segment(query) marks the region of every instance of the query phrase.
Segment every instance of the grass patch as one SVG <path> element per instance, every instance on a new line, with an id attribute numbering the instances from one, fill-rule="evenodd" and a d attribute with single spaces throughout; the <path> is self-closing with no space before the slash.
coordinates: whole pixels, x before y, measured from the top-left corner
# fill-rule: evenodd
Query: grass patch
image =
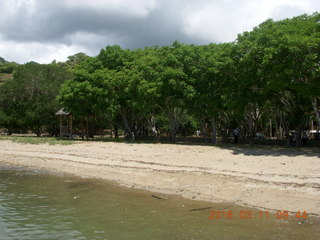
<path id="1" fill-rule="evenodd" d="M 75 143 L 75 141 L 57 139 L 53 137 L 35 137 L 17 136 L 0 136 L 0 140 L 9 140 L 13 142 L 25 144 L 40 144 L 59 145 L 70 145 Z"/>
<path id="2" fill-rule="evenodd" d="M 93 139 L 84 139 L 84 141 L 99 142 L 114 142 L 118 143 L 137 144 L 163 144 L 182 145 L 190 145 L 209 146 L 216 146 L 214 145 L 213 145 L 209 142 L 204 142 L 196 141 L 198 142 L 186 141 L 179 141 L 179 139 L 178 139 L 174 142 L 168 139 L 161 139 L 157 141 L 158 140 L 149 139 L 141 140 L 143 139 L 130 140 L 126 140 L 122 137 L 116 138 L 111 138 L 105 137 L 103 138 L 97 137 Z M 77 141 L 82 141 L 81 139 L 77 139 Z"/>

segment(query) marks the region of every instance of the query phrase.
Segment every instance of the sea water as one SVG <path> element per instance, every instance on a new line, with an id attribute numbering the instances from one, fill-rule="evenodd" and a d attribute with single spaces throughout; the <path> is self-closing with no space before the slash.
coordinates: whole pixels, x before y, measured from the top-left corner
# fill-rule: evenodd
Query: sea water
<path id="1" fill-rule="evenodd" d="M 21 240 L 52 239 L 89 239 L 129 240 L 188 239 L 200 240 L 213 239 L 259 239 L 265 239 L 316 240 L 320 239 L 320 218 L 316 216 L 301 218 L 291 215 L 285 220 L 281 215 L 257 209 L 240 207 L 230 203 L 211 203 L 200 201 L 188 200 L 178 196 L 161 194 L 119 186 L 108 182 L 92 179 L 85 179 L 68 175 L 55 175 L 40 171 L 22 169 L 0 166 L 0 240 L 6 240 L 17 239 Z M 219 210 L 221 217 L 216 216 Z M 251 216 L 245 214 L 250 212 Z"/>

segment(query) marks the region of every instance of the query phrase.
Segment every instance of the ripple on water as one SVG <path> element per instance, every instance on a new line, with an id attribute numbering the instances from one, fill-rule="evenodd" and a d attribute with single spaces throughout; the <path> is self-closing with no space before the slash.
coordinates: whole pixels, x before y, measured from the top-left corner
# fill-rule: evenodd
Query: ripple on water
<path id="1" fill-rule="evenodd" d="M 228 204 L 217 204 L 187 200 L 179 197 L 169 195 L 162 199 L 151 197 L 152 193 L 140 190 L 127 189 L 104 182 L 93 180 L 83 179 L 67 176 L 55 176 L 38 172 L 32 172 L 19 169 L 5 169 L 0 167 L 0 239 L 10 240 L 15 239 L 115 239 L 156 239 L 253 239 L 257 240 L 268 239 L 304 239 L 308 240 L 315 239 L 320 239 L 320 228 L 319 219 L 311 218 L 300 223 L 297 219 L 285 220 L 268 219 L 270 220 L 209 219 L 209 206 L 213 209 L 221 209 L 227 206 L 230 211 L 238 212 L 244 209 Z M 207 209 L 196 211 L 189 211 L 193 209 Z M 259 210 L 246 208 L 246 210 L 255 211 Z"/>

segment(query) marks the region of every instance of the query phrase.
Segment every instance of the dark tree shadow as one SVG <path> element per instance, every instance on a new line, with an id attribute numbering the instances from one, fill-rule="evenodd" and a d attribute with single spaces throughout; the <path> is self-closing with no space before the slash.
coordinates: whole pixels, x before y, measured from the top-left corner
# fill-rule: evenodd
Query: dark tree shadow
<path id="1" fill-rule="evenodd" d="M 240 144 L 242 145 L 220 144 L 216 146 L 222 149 L 226 149 L 231 150 L 234 155 L 238 155 L 241 154 L 249 156 L 287 156 L 291 157 L 302 156 L 316 157 L 320 158 L 320 148 L 318 147 L 305 147 L 297 148 L 291 147 L 277 146 L 253 145 Z"/>

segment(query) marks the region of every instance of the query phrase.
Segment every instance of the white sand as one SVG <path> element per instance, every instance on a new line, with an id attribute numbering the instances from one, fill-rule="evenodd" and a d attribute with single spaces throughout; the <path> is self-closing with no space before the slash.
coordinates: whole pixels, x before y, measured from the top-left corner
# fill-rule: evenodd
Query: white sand
<path id="1" fill-rule="evenodd" d="M 305 211 L 309 213 L 320 214 L 320 151 L 313 149 L 283 149 L 275 147 L 254 148 L 234 146 L 223 148 L 208 146 L 198 146 L 163 144 L 139 144 L 91 142 L 82 142 L 72 145 L 65 146 L 57 145 L 37 145 L 12 143 L 11 141 L 0 141 L 0 163 L 9 164 L 69 173 L 84 177 L 93 177 L 113 181 L 126 186 L 146 189 L 163 193 L 169 193 L 178 194 L 191 199 L 204 200 L 218 202 L 231 202 L 239 205 L 256 207 L 264 209 L 272 209 L 292 211 Z"/>

